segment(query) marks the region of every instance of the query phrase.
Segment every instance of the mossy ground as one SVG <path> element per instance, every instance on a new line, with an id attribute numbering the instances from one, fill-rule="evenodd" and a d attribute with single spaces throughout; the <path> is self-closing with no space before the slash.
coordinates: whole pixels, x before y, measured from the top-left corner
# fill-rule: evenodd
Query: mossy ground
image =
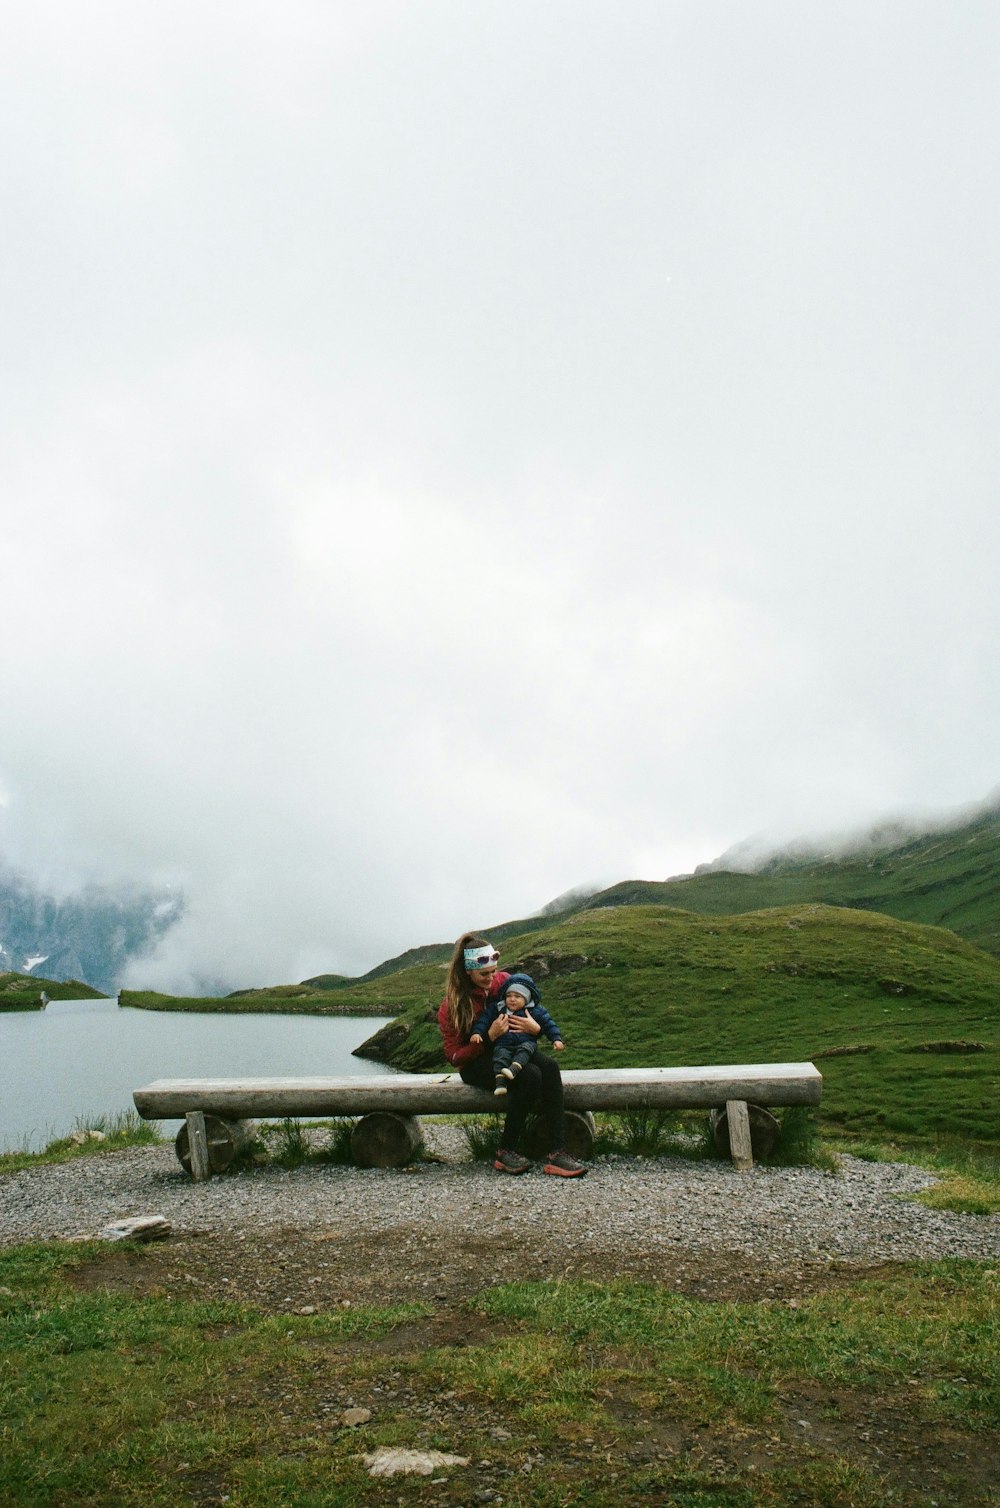
<path id="1" fill-rule="evenodd" d="M 515 1281 L 422 1303 L 350 1302 L 314 1286 L 302 1313 L 252 1294 L 252 1270 L 228 1268 L 224 1302 L 200 1287 L 197 1253 L 170 1252 L 168 1242 L 152 1249 L 45 1245 L 0 1256 L 0 1501 L 37 1508 L 179 1505 L 314 1508 L 351 1503 L 465 1504 L 486 1500 L 527 1505 L 654 1503 L 755 1508 L 813 1504 L 836 1508 L 994 1503 L 997 1429 L 1000 1424 L 1000 1273 L 995 1266 L 950 1262 L 827 1275 L 808 1289 L 744 1293 L 732 1275 L 709 1297 L 664 1284 L 623 1279 Z M 362 1455 L 384 1446 L 440 1450 L 466 1458 L 469 1465 L 389 1482 L 369 1477 Z M 302 1274 L 324 1267 L 314 1246 Z M 355 1427 L 344 1419 L 350 1407 L 368 1412 Z"/>

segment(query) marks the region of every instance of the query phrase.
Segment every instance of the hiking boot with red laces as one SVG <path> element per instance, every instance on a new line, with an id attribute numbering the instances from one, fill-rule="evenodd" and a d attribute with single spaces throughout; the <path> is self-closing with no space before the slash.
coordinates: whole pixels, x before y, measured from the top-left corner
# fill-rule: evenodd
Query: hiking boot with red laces
<path id="1" fill-rule="evenodd" d="M 494 1164 L 495 1170 L 512 1174 L 519 1174 L 527 1172 L 531 1166 L 529 1160 L 514 1151 L 501 1148 L 497 1152 Z"/>
<path id="2" fill-rule="evenodd" d="M 588 1171 L 588 1167 L 570 1156 L 565 1151 L 559 1151 L 551 1154 L 546 1160 L 543 1167 L 543 1172 L 547 1174 L 564 1177 L 577 1177 L 585 1175 Z"/>

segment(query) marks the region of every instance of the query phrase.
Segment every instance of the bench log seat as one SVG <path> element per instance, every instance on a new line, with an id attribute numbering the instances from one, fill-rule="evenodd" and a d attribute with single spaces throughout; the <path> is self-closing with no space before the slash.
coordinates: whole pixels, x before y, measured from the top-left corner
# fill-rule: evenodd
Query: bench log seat
<path id="1" fill-rule="evenodd" d="M 420 1114 L 499 1113 L 504 1107 L 489 1091 L 467 1086 L 456 1073 L 326 1077 L 275 1077 L 244 1079 L 159 1079 L 133 1092 L 137 1113 L 147 1120 L 185 1118 L 177 1140 L 178 1157 L 199 1177 L 224 1168 L 247 1142 L 247 1122 L 259 1118 L 362 1117 L 351 1140 L 355 1157 L 365 1165 L 392 1166 L 406 1162 L 421 1141 L 412 1119 Z M 710 1066 L 563 1070 L 568 1143 L 576 1156 L 588 1156 L 593 1140 L 593 1111 L 726 1109 L 728 1139 L 735 1167 L 752 1167 L 751 1134 L 745 1106 L 776 1107 L 820 1104 L 823 1077 L 811 1062 Z"/>

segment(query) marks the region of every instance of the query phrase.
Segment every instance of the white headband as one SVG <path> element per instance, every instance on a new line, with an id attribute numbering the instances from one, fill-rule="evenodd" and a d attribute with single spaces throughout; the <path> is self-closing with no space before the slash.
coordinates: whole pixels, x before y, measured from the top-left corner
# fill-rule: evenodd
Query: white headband
<path id="1" fill-rule="evenodd" d="M 464 963 L 467 971 L 473 971 L 499 961 L 499 955 L 491 943 L 485 943 L 476 947 L 468 947 L 464 949 Z"/>

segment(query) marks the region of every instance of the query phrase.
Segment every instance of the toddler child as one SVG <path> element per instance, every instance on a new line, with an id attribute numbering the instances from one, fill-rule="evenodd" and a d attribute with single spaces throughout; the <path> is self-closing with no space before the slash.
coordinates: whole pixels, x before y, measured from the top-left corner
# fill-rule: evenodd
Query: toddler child
<path id="1" fill-rule="evenodd" d="M 474 1023 L 470 1042 L 481 1044 L 487 1039 L 489 1028 L 499 1016 L 532 1016 L 552 1042 L 554 1050 L 563 1051 L 564 1045 L 561 1032 L 548 1012 L 541 1006 L 539 991 L 529 975 L 515 972 L 504 983 L 501 995 L 489 1002 Z M 496 1085 L 495 1096 L 506 1095 L 510 1084 L 535 1054 L 537 1042 L 536 1037 L 528 1032 L 510 1029 L 493 1042 L 492 1059 Z"/>

